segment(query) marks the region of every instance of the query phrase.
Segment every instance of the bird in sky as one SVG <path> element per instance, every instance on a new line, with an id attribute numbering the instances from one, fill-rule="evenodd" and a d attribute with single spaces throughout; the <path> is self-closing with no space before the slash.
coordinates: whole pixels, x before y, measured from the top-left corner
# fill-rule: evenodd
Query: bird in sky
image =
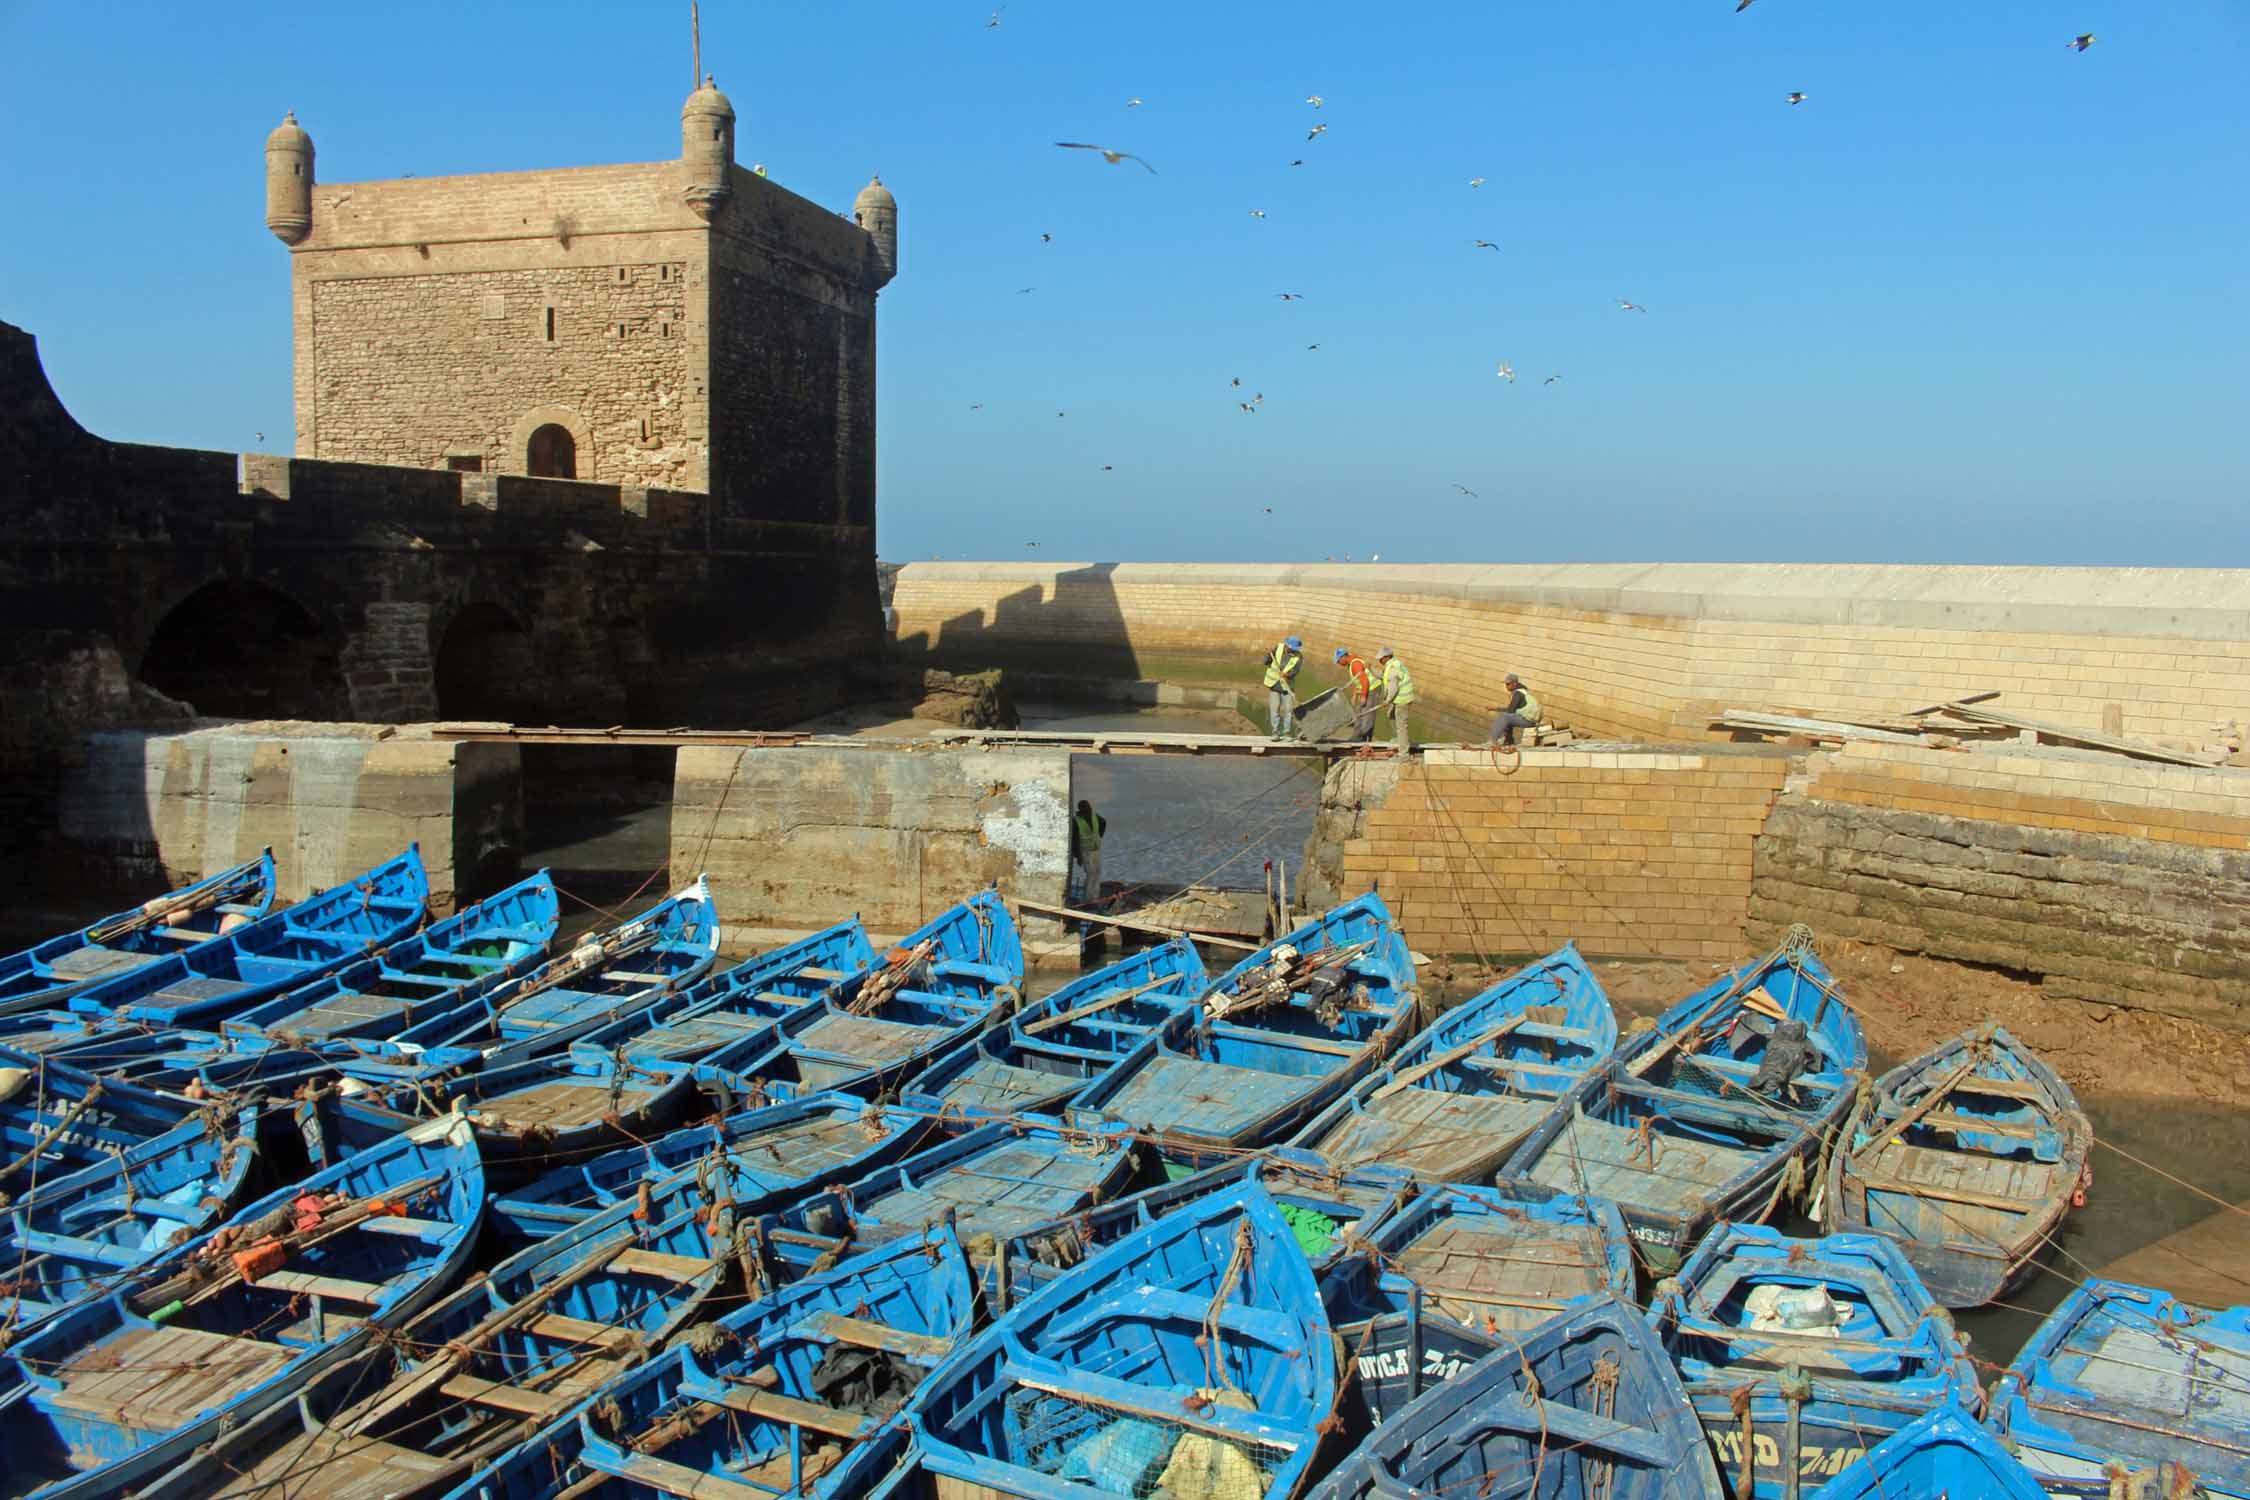
<path id="1" fill-rule="evenodd" d="M 1262 405 L 1265 398 L 1262 392 L 1254 394 L 1253 401 L 1253 405 Z"/>
<path id="2" fill-rule="evenodd" d="M 1263 507 L 1263 513 L 1269 515 L 1274 513 L 1273 507 L 1271 505 Z"/>
<path id="3" fill-rule="evenodd" d="M 1023 295 L 1032 293 L 1036 291 L 1035 287 L 1018 288 L 1017 295 Z"/>
<path id="4" fill-rule="evenodd" d="M 1305 163 L 1304 159 L 1295 159 L 1290 162 L 1290 167 L 1302 167 Z"/>
<path id="5" fill-rule="evenodd" d="M 1553 374 L 1543 380 L 1542 385 L 1551 385 L 1558 382 L 1563 378 L 1558 374 Z"/>
<path id="6" fill-rule="evenodd" d="M 1066 411 L 1058 411 L 1056 415 L 1059 418 L 1064 418 L 1068 415 Z"/>
<path id="7" fill-rule="evenodd" d="M 1471 178 L 1468 185 L 1473 189 L 1480 188 L 1488 179 L 1481 175 Z"/>
<path id="8" fill-rule="evenodd" d="M 1276 296 L 1283 301 L 1304 300 L 1303 294 L 1292 293 L 1288 292 L 1276 293 Z"/>
<path id="9" fill-rule="evenodd" d="M 1380 562 L 1380 553 L 1375 553 L 1371 555 L 1369 561 L 1372 562 Z"/>
<path id="10" fill-rule="evenodd" d="M 1316 109 L 1322 107 L 1325 101 L 1323 96 L 1317 93 L 1308 96 L 1306 102 Z"/>
<path id="11" fill-rule="evenodd" d="M 1040 544 L 1036 541 L 1028 541 L 1024 544 L 1027 549 L 1036 549 Z"/>
<path id="12" fill-rule="evenodd" d="M 1500 363 L 1497 370 L 1497 377 L 1514 384 L 1517 378 L 1516 373 L 1512 367 L 1505 363 Z"/>
<path id="13" fill-rule="evenodd" d="M 1309 141 L 1324 133 L 1328 127 L 1325 123 L 1314 125 L 1308 132 L 1307 139 Z"/>
<path id="14" fill-rule="evenodd" d="M 1056 146 L 1065 149 L 1089 150 L 1099 152 L 1105 161 L 1113 165 L 1129 160 L 1141 165 L 1153 175 L 1156 170 L 1142 158 L 1134 154 L 1090 143 L 1055 142 Z"/>
<path id="15" fill-rule="evenodd" d="M 1042 232 L 1040 236 L 1041 243 L 1051 243 L 1053 239 L 1052 232 Z"/>
<path id="16" fill-rule="evenodd" d="M 2092 33 L 2083 33 L 2074 37 L 2066 46 L 2078 52 L 2083 52 L 2096 42 L 2096 36 Z"/>
<path id="17" fill-rule="evenodd" d="M 973 403 L 969 409 L 975 411 L 983 409 L 984 403 Z"/>
<path id="18" fill-rule="evenodd" d="M 1322 347 L 1318 342 L 1307 345 L 1308 351 L 1317 351 Z"/>
<path id="19" fill-rule="evenodd" d="M 1748 8 L 1755 0 L 1740 0 L 1735 9 L 1735 13 L 1739 14 Z"/>
<path id="20" fill-rule="evenodd" d="M 1801 92 L 1792 92 L 1788 94 L 1786 102 L 1792 106 L 1800 104 L 1806 100 L 1807 94 Z"/>
<path id="21" fill-rule="evenodd" d="M 984 29 L 995 29 L 1001 25 L 1001 12 L 1005 6 L 992 11 Z"/>
<path id="22" fill-rule="evenodd" d="M 1478 498 L 1477 492 L 1460 483 L 1453 483 L 1452 488 L 1462 495 L 1472 498 Z"/>
<path id="23" fill-rule="evenodd" d="M 1251 209 L 1248 214 L 1253 218 L 1262 220 L 1267 217 L 1266 211 L 1259 209 Z"/>
<path id="24" fill-rule="evenodd" d="M 1646 307 L 1621 298 L 1619 302 L 1621 310 L 1641 312 L 1646 313 Z"/>
<path id="25" fill-rule="evenodd" d="M 1114 469 L 1114 465 L 1110 464 L 1105 464 L 1101 466 L 1103 472 L 1112 472 Z"/>
<path id="26" fill-rule="evenodd" d="M 1241 388 L 1242 382 L 1238 376 L 1231 380 L 1230 384 L 1232 388 Z"/>
<path id="27" fill-rule="evenodd" d="M 254 440 L 262 443 L 265 438 L 265 434 L 261 431 L 254 434 Z"/>
<path id="28" fill-rule="evenodd" d="M 1477 238 L 1474 242 L 1475 248 L 1497 251 L 1501 248 L 1494 242 Z"/>
<path id="29" fill-rule="evenodd" d="M 1247 402 L 1238 402 L 1239 410 L 1245 414 L 1256 414 L 1256 408 L 1251 404 Z"/>
<path id="30" fill-rule="evenodd" d="M 1125 108 L 1131 108 L 1143 106 L 1144 101 L 1141 97 L 1136 96 L 1126 101 Z"/>

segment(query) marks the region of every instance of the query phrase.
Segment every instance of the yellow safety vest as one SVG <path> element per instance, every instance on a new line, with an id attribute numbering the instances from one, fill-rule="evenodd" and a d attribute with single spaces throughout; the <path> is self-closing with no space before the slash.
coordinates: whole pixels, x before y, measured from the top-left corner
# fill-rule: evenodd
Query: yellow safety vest
<path id="1" fill-rule="evenodd" d="M 1097 813 L 1091 820 L 1074 814 L 1073 820 L 1078 837 L 1078 846 L 1081 854 L 1099 853 L 1101 846 L 1101 829 L 1105 821 Z"/>
<path id="2" fill-rule="evenodd" d="M 1416 694 L 1412 678 L 1402 661 L 1394 656 L 1384 665 L 1383 682 L 1386 700 L 1401 704 L 1410 704 L 1416 701 Z"/>
<path id="3" fill-rule="evenodd" d="M 1264 685 L 1270 689 L 1286 685 L 1295 675 L 1301 664 L 1301 657 L 1289 652 L 1285 644 L 1278 644 L 1269 657 L 1264 677 Z"/>
<path id="4" fill-rule="evenodd" d="M 1534 724 L 1542 722 L 1542 708 L 1539 702 L 1527 689 L 1523 689 L 1523 705 L 1517 711 L 1520 716 Z"/>

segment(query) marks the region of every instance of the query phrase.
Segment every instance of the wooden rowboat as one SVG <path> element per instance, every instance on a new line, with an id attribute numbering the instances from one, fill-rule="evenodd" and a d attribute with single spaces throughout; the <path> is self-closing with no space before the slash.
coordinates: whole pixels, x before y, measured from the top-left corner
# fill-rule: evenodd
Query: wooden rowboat
<path id="1" fill-rule="evenodd" d="M 857 919 L 843 922 L 703 979 L 682 993 L 662 1019 L 637 1011 L 586 1034 L 585 1044 L 609 1050 L 622 1046 L 628 1058 L 673 1063 L 693 1062 L 754 1039 L 771 1039 L 776 1023 L 821 999 L 874 966 L 876 957 Z"/>
<path id="2" fill-rule="evenodd" d="M 0 959 L 0 1014 L 60 1006 L 81 991 L 164 958 L 193 950 L 216 937 L 236 930 L 266 915 L 275 894 L 276 876 L 270 848 L 257 857 L 92 924 Z"/>
<path id="3" fill-rule="evenodd" d="M 1824 1221 L 1835 1231 L 1874 1231 L 1896 1238 L 1934 1296 L 1946 1307 L 1973 1307 L 2005 1296 L 2023 1282 L 2091 1181 L 2092 1127 L 2068 1086 L 2052 1069 L 1999 1025 L 1988 1024 L 1884 1075 L 1856 1106 L 1826 1166 L 1823 1196 Z"/>

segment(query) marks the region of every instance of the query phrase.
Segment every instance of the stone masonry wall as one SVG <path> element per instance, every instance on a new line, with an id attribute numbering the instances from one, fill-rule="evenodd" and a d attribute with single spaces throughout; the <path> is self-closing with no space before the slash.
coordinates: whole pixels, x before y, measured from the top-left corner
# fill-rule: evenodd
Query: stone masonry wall
<path id="1" fill-rule="evenodd" d="M 185 884 L 273 848 L 284 897 L 293 899 L 342 882 L 417 842 L 429 871 L 433 911 L 450 911 L 463 887 L 476 888 L 511 870 L 522 843 L 518 755 L 514 746 L 443 743 L 414 730 L 395 732 L 370 725 L 250 724 L 167 733 L 117 731 L 92 735 L 62 788 L 58 819 L 62 840 L 82 865 L 103 866 L 121 883 Z"/>
<path id="2" fill-rule="evenodd" d="M 1942 752 L 1901 746 L 1857 744 L 1813 758 L 1807 785 L 1781 801 L 1757 842 L 1753 920 L 1760 930 L 1800 919 L 1826 931 L 1959 961 L 1999 966 L 2035 977 L 2056 997 L 2153 1009 L 2250 1030 L 2250 772 L 2137 765 L 2053 750 L 2010 754 Z"/>
<path id="3" fill-rule="evenodd" d="M 995 884 L 1003 894 L 1060 903 L 1066 891 L 1071 753 L 1067 749 L 889 750 L 817 744 L 763 749 L 684 747 L 677 752 L 671 827 L 671 867 L 676 881 L 708 872 L 722 922 L 737 929 L 810 930 L 855 913 L 877 934 L 901 935 L 980 888 Z"/>
<path id="4" fill-rule="evenodd" d="M 2076 727 L 2099 729 L 2105 704 L 2120 705 L 2126 735 L 2203 741 L 2217 721 L 2250 720 L 2250 570 L 1660 565 L 1479 566 L 906 563 L 893 590 L 896 649 L 953 666 L 994 664 L 1139 678 L 1149 660 L 1180 676 L 1207 662 L 1232 670 L 1285 633 L 1303 635 L 1312 667 L 1324 669 L 1334 645 L 1398 649 L 1426 699 L 1421 738 L 1481 737 L 1505 671 L 1521 673 L 1555 718 L 1597 735 L 1658 741 L 1709 737 L 1708 717 L 1730 707 L 1792 707 L 1819 713 L 1892 713 L 1987 689 L 2003 693 L 1997 707 Z"/>
<path id="5" fill-rule="evenodd" d="M 1544 953 L 1574 939 L 1589 955 L 1728 960 L 1741 956 L 1751 893 L 1751 846 L 1788 771 L 1786 755 L 1762 752 L 1618 750 L 1527 750 L 1519 768 L 1479 752 L 1432 750 L 1401 768 L 1395 761 L 1346 759 L 1331 764 L 1308 863 L 1307 905 L 1329 904 L 1372 887 L 1381 891 L 1415 948 L 1436 955 L 1517 956 Z"/>
<path id="6" fill-rule="evenodd" d="M 444 467 L 450 455 L 475 454 L 490 472 L 523 473 L 527 433 L 545 415 L 576 429 L 578 478 L 632 485 L 703 488 L 709 452 L 700 372 L 691 360 L 690 301 L 705 292 L 690 286 L 688 260 L 322 279 L 310 284 L 314 406 L 310 457 L 334 457 L 418 467 Z"/>

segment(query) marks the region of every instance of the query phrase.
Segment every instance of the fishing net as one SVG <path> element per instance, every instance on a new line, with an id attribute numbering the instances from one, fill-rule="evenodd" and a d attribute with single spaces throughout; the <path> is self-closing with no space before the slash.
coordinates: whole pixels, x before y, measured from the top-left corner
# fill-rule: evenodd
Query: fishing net
<path id="1" fill-rule="evenodd" d="M 1279 1211 L 1293 1231 L 1297 1244 L 1308 1259 L 1318 1258 L 1327 1252 L 1336 1234 L 1338 1222 L 1329 1216 L 1313 1209 L 1282 1203 Z"/>
<path id="2" fill-rule="evenodd" d="M 1277 1470 L 1290 1458 L 1290 1451 L 1278 1445 L 1199 1430 L 1180 1422 L 1122 1412 L 1073 1397 L 1021 1386 L 1006 1396 L 1002 1428 L 1009 1461 L 1049 1476 L 1141 1500 L 1262 1500 Z M 1247 1408 L 1247 1401 L 1233 1393 L 1219 1393 L 1218 1400 Z"/>

